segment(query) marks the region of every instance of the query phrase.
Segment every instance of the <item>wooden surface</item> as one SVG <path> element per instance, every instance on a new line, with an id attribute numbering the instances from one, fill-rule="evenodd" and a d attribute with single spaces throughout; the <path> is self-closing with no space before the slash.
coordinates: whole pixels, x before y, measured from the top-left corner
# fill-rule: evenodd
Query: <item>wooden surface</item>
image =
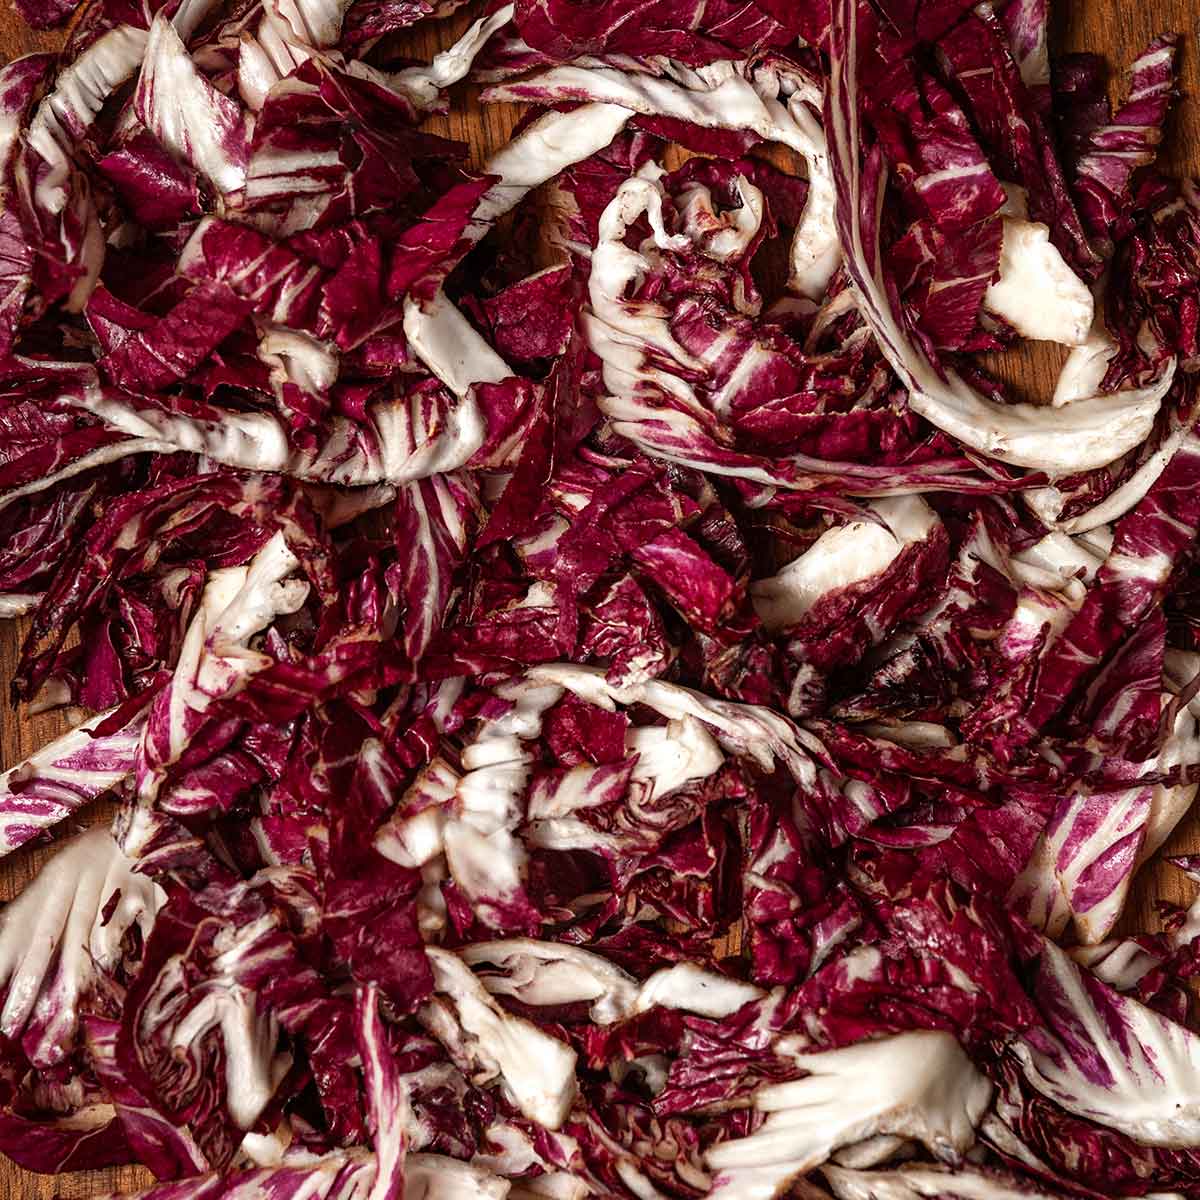
<path id="1" fill-rule="evenodd" d="M 1200 34 L 1200 2 L 1193 0 L 1058 0 L 1053 43 L 1065 51 L 1090 50 L 1104 54 L 1122 68 L 1158 33 L 1173 30 L 1184 35 L 1181 73 L 1183 94 L 1174 111 L 1168 131 L 1163 161 L 1175 173 L 1200 175 L 1200 58 L 1194 38 Z M 0 1200 L 79 1200 L 137 1189 L 149 1183 L 151 1178 L 137 1167 L 50 1177 L 21 1172 L 0 1156 Z M 64 728 L 55 715 L 30 716 L 14 710 L 1 699 L 13 674 L 24 622 L 0 622 L 0 766 L 15 764 Z M 455 112 L 428 121 L 431 131 L 468 142 L 473 162 L 481 163 L 493 147 L 503 144 L 521 111 L 516 105 L 479 106 L 476 89 L 464 85 L 455 91 Z M 1160 897 L 1186 904 L 1193 892 L 1179 872 L 1150 864 L 1138 877 L 1126 915 L 1130 929 L 1155 926 L 1154 900 Z M 998 366 L 1001 374 L 1032 398 L 1050 395 L 1061 358 L 1056 348 L 1038 346 Z M 57 48 L 62 36 L 28 31 L 12 8 L 0 1 L 0 62 L 33 51 Z M 469 11 L 414 33 L 404 53 L 427 61 L 436 51 L 454 41 L 471 21 Z M 45 848 L 16 854 L 0 862 L 0 901 L 17 894 L 49 854 Z M 1164 853 L 1200 852 L 1200 805 L 1169 841 Z M 82 813 L 78 826 L 106 815 L 98 811 Z"/>

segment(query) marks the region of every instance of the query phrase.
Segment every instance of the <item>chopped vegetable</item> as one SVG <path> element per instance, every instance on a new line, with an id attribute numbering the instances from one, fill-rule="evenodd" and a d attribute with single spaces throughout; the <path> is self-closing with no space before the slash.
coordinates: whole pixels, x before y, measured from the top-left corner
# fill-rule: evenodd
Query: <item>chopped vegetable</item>
<path id="1" fill-rule="evenodd" d="M 1175 84 L 1175 37 L 1147 46 L 1114 104 L 1097 58 L 1055 58 L 1046 1 L 522 0 L 464 10 L 452 45 L 439 24 L 461 0 L 188 0 L 157 8 L 99 0 L 81 11 L 60 54 L 21 58 L 0 70 L 0 612 L 26 621 L 12 698 L 73 724 L 0 778 L 0 855 L 70 834 L 0 917 L 0 1151 L 38 1172 L 142 1164 L 148 1200 L 909 1200 L 1200 1196 L 1200 902 L 1133 930 L 1134 878 L 1188 816 L 1199 788 L 1200 190 L 1155 165 Z M 426 123 L 476 97 L 530 108 L 481 161 Z M 1016 396 L 991 374 L 994 357 L 1031 339 L 1065 347 L 1054 395 Z M 50 28 L 72 15 L 58 0 L 19 0 L 29 23 Z"/>

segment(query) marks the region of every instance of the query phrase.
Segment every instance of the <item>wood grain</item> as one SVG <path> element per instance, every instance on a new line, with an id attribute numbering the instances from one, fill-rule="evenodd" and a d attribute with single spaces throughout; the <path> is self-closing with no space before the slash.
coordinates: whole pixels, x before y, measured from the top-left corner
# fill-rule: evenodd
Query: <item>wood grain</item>
<path id="1" fill-rule="evenodd" d="M 1103 54 L 1119 67 L 1126 65 L 1157 33 L 1173 30 L 1184 34 L 1181 74 L 1183 93 L 1170 122 L 1163 159 L 1169 168 L 1180 174 L 1200 174 L 1200 61 L 1194 37 L 1198 28 L 1196 0 L 1078 0 L 1059 2 L 1054 43 L 1065 51 L 1091 50 Z M 0 1200 L 88 1200 L 114 1192 L 130 1192 L 151 1182 L 149 1174 L 136 1167 L 49 1177 L 21 1171 L 0 1156 Z M 477 88 L 462 84 L 455 90 L 453 111 L 428 120 L 429 131 L 467 142 L 472 163 L 481 164 L 492 149 L 504 143 L 522 113 L 519 105 L 479 105 Z M 1151 863 L 1138 877 L 1125 919 L 1130 928 L 1154 928 L 1157 918 L 1153 902 L 1159 898 L 1187 904 L 1194 891 L 1179 872 Z M 65 728 L 62 718 L 52 714 L 32 716 L 0 702 L 0 765 L 7 766 L 21 759 Z M 1036 346 L 995 364 L 997 371 L 1028 397 L 1046 396 L 1051 392 L 1062 354 L 1054 347 Z M 0 7 L 0 62 L 33 51 L 56 49 L 61 43 L 61 34 L 29 31 L 12 8 Z M 398 44 L 400 54 L 426 62 L 438 51 L 453 42 L 472 21 L 471 10 L 417 30 Z M 0 861 L 0 900 L 11 898 L 27 883 L 51 851 L 43 848 L 20 852 Z M 19 644 L 25 633 L 24 622 L 0 622 L 0 686 L 13 677 Z M 1166 847 L 1167 854 L 1200 851 L 1200 808 L 1183 822 Z M 106 808 L 95 806 L 73 822 L 79 827 L 108 816 Z M 1113 85 L 1120 86 L 1119 71 Z"/>

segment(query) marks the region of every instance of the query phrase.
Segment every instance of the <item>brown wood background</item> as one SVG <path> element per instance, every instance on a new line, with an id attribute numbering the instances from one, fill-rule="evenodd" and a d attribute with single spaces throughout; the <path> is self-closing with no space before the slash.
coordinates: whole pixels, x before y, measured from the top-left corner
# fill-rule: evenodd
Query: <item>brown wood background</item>
<path id="1" fill-rule="evenodd" d="M 1058 0 L 1053 43 L 1064 51 L 1090 50 L 1102 53 L 1122 68 L 1159 32 L 1175 31 L 1184 35 L 1181 78 L 1183 92 L 1169 125 L 1163 158 L 1167 168 L 1181 174 L 1200 174 L 1200 0 Z M 84 1200 L 146 1186 L 152 1178 L 138 1167 L 51 1177 L 22 1172 L 0 1155 L 0 1200 Z M 13 674 L 24 621 L 0 622 L 0 766 L 6 767 L 22 759 L 65 728 L 60 718 L 52 714 L 33 716 L 15 710 L 3 699 Z M 429 120 L 431 131 L 466 141 L 477 164 L 507 138 L 521 110 L 512 105 L 478 105 L 478 89 L 465 86 L 456 97 L 455 112 Z M 1161 897 L 1180 903 L 1189 902 L 1193 891 L 1178 871 L 1151 863 L 1139 876 L 1126 914 L 1129 928 L 1148 928 L 1155 924 L 1154 900 Z M 1032 397 L 1051 393 L 1061 355 L 1054 348 L 1038 346 L 997 366 L 1001 373 Z M 61 34 L 29 31 L 9 3 L 0 0 L 0 62 L 32 51 L 54 49 L 61 43 Z M 469 11 L 414 32 L 403 52 L 424 61 L 455 40 L 471 22 Z M 18 853 L 0 861 L 0 900 L 9 899 L 23 888 L 50 852 L 43 848 Z M 1200 852 L 1200 805 L 1164 848 L 1167 853 Z M 108 814 L 98 810 L 83 813 L 79 827 Z"/>

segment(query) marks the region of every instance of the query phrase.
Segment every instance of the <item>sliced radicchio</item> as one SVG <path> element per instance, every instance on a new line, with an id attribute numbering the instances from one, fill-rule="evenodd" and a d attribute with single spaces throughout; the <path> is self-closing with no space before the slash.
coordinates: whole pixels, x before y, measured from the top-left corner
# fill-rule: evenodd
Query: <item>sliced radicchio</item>
<path id="1" fill-rule="evenodd" d="M 145 1200 L 729 1200 L 1190 1196 L 1200 1190 L 1200 1069 L 1193 990 L 1200 973 L 1200 907 L 1158 901 L 1156 927 L 1136 929 L 1141 866 L 1176 844 L 1197 794 L 1200 190 L 1155 165 L 1175 84 L 1176 39 L 1152 41 L 1111 103 L 1101 59 L 1056 56 L 1046 0 L 786 3 L 781 0 L 518 0 L 452 16 L 458 0 L 195 0 L 149 9 L 103 0 L 81 12 L 60 53 L 20 58 L 0 71 L 0 612 L 25 621 L 12 694 L 39 710 L 68 709 L 70 728 L 0 776 L 0 849 L 18 874 L 34 844 L 71 833 L 0 917 L 0 1149 L 26 1168 L 55 1172 L 139 1162 L 155 1176 Z M 1052 395 L 1032 404 L 994 377 L 995 356 L 1030 340 L 1058 343 L 1066 358 Z M 32 25 L 68 16 L 54 0 L 20 0 Z"/>

